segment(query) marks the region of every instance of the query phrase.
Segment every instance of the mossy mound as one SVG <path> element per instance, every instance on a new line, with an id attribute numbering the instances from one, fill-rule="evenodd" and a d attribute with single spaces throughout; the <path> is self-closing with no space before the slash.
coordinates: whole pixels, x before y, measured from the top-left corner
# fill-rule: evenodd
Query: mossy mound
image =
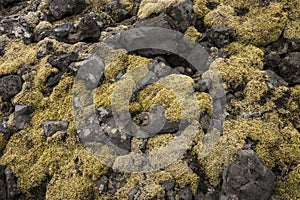
<path id="1" fill-rule="evenodd" d="M 6 45 L 5 50 L 6 48 L 5 55 L 2 57 L 4 58 L 0 57 L 0 75 L 15 74 L 22 65 L 29 67 L 35 64 L 37 61 L 36 55 L 37 51 L 35 44 L 25 45 L 22 41 L 18 40 L 12 40 Z"/>
<path id="2" fill-rule="evenodd" d="M 279 3 L 271 3 L 267 6 L 263 7 L 254 7 L 256 6 L 249 7 L 249 12 L 243 16 L 234 16 L 234 7 L 232 7 L 227 4 L 222 5 L 222 4 L 215 9 L 209 12 L 204 18 L 205 25 L 209 27 L 214 25 L 223 26 L 227 26 L 232 28 L 236 31 L 237 35 L 237 40 L 246 44 L 251 44 L 259 46 L 262 46 L 275 41 L 279 38 L 282 32 L 285 27 L 287 20 L 287 14 L 283 10 L 283 4 Z"/>
<path id="3" fill-rule="evenodd" d="M 185 1 L 183 0 L 146 0 L 142 0 L 140 4 L 139 10 L 137 15 L 141 18 L 145 18 L 151 15 L 152 14 L 158 14 L 164 11 L 168 8 L 170 7 L 174 7 Z"/>

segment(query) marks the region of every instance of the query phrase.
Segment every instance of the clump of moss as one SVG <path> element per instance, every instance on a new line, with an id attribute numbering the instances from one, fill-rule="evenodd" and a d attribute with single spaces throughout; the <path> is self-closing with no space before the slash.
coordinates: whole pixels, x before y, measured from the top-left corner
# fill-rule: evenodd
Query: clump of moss
<path id="1" fill-rule="evenodd" d="M 140 7 L 138 13 L 138 17 L 141 18 L 145 18 L 151 15 L 152 14 L 157 14 L 162 12 L 166 10 L 168 8 L 177 6 L 185 1 L 181 0 L 154 0 L 156 1 L 150 0 L 142 0 L 140 4 Z"/>
<path id="2" fill-rule="evenodd" d="M 255 119 L 240 119 L 226 121 L 224 125 L 223 134 L 214 149 L 205 157 L 199 159 L 200 164 L 204 166 L 206 174 L 209 178 L 211 184 L 218 185 L 221 179 L 221 174 L 225 167 L 236 159 L 238 149 L 240 149 L 244 144 L 246 138 L 250 138 L 258 142 L 254 148 L 254 149 L 266 165 L 267 167 L 271 169 L 278 165 L 283 170 L 289 170 L 295 161 L 299 160 L 299 148 L 297 148 L 300 138 L 299 133 L 289 124 L 282 129 L 279 129 L 280 123 L 277 117 L 278 121 L 264 121 Z M 281 188 L 280 187 L 274 190 Z"/>
<path id="3" fill-rule="evenodd" d="M 219 58 L 215 60 L 212 64 L 214 66 L 218 69 L 223 80 L 225 84 L 225 89 L 233 89 L 242 88 L 246 85 L 248 81 L 253 80 L 264 80 L 266 75 L 264 74 L 266 73 L 260 70 L 263 68 L 263 58 L 264 54 L 262 50 L 252 45 L 244 45 L 240 43 L 232 43 L 225 49 L 229 52 L 231 56 L 227 59 Z"/>
<path id="4" fill-rule="evenodd" d="M 297 165 L 297 166 L 293 168 L 291 172 L 289 173 L 285 179 L 281 179 L 276 181 L 275 184 L 275 188 L 278 188 L 275 192 L 287 199 L 299 199 L 300 197 L 299 185 L 300 183 L 300 164 Z"/>
<path id="5" fill-rule="evenodd" d="M 105 71 L 105 75 L 106 79 L 109 79 L 116 78 L 117 75 L 123 70 L 127 69 L 127 71 L 133 69 L 142 65 L 149 64 L 151 61 L 151 59 L 146 58 L 139 56 L 134 56 L 126 54 L 125 54 L 118 58 L 107 66 L 106 65 Z"/>
<path id="6" fill-rule="evenodd" d="M 14 103 L 18 104 L 27 103 L 34 106 L 35 110 L 30 124 L 25 127 L 25 129 L 13 135 L 7 144 L 4 155 L 1 157 L 0 162 L 3 165 L 10 165 L 18 178 L 18 185 L 20 189 L 26 193 L 31 189 L 38 186 L 50 177 L 53 177 L 47 190 L 47 196 L 54 199 L 58 198 L 57 193 L 62 186 L 61 184 L 72 186 L 72 189 L 59 191 L 59 196 L 70 197 L 84 195 L 87 193 L 87 188 L 91 188 L 92 181 L 97 180 L 102 174 L 106 173 L 106 167 L 97 159 L 80 145 L 75 135 L 75 127 L 72 101 L 73 97 L 72 85 L 74 81 L 73 77 L 67 75 L 63 75 L 61 81 L 53 90 L 49 97 L 44 97 L 41 93 L 38 87 L 33 87 L 31 92 L 27 90 L 26 95 L 18 96 L 14 98 Z M 45 141 L 41 124 L 46 120 L 66 120 L 70 122 L 67 133 L 56 133 Z M 40 98 L 36 100 L 33 94 L 37 94 Z"/>
<path id="7" fill-rule="evenodd" d="M 23 65 L 29 66 L 34 65 L 37 61 L 36 54 L 37 52 L 35 44 L 25 45 L 22 41 L 18 40 L 13 40 L 9 42 L 5 48 L 5 54 L 2 61 L 0 59 L 0 75 L 4 75 L 16 73 L 20 66 Z"/>
<path id="8" fill-rule="evenodd" d="M 121 188 L 117 191 L 114 197 L 118 199 L 128 199 L 128 193 L 134 188 L 138 189 L 139 193 L 138 198 L 144 200 L 155 198 L 161 199 L 165 196 L 165 192 L 162 182 L 167 180 L 174 179 L 179 188 L 183 188 L 186 186 L 191 186 L 192 190 L 194 194 L 196 193 L 199 180 L 198 176 L 188 167 L 188 163 L 185 161 L 179 160 L 169 166 L 164 170 L 160 170 L 152 172 L 147 173 L 144 175 L 141 173 L 132 173 L 126 180 L 126 184 Z"/>
<path id="9" fill-rule="evenodd" d="M 7 141 L 6 142 L 4 134 L 0 132 L 0 151 L 2 151 L 6 145 Z"/>
<path id="10" fill-rule="evenodd" d="M 196 28 L 193 26 L 190 27 L 189 26 L 185 33 L 185 37 L 187 37 L 194 41 L 195 41 L 201 38 L 202 34 L 198 32 Z"/>
<path id="11" fill-rule="evenodd" d="M 293 38 L 300 38 L 300 18 L 299 20 L 291 21 L 288 22 L 283 34 L 284 38 L 290 39 Z"/>
<path id="12" fill-rule="evenodd" d="M 230 27 L 236 30 L 237 36 L 238 41 L 248 44 L 254 44 L 252 45 L 262 46 L 277 40 L 280 36 L 286 24 L 287 20 L 287 13 L 284 12 L 283 9 L 284 4 L 280 3 L 271 3 L 267 6 L 261 8 L 260 6 L 253 6 L 249 7 L 249 12 L 244 16 L 234 16 L 234 8 L 224 3 L 224 5 L 220 5 L 216 10 L 211 11 L 204 17 L 204 21 L 206 26 L 221 25 Z"/>

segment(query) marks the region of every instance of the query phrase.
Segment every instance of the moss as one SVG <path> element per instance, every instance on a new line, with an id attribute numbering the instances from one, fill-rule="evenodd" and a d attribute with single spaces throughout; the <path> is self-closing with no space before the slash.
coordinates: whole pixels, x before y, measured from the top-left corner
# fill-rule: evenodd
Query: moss
<path id="1" fill-rule="evenodd" d="M 5 48 L 5 54 L 2 61 L 0 59 L 0 75 L 4 75 L 16 73 L 20 66 L 24 65 L 29 66 L 33 65 L 37 62 L 36 53 L 37 53 L 35 44 L 25 45 L 22 41 L 18 40 L 11 40 L 7 45 Z"/>
<path id="2" fill-rule="evenodd" d="M 97 191 L 94 186 L 93 182 L 86 178 L 81 177 L 78 175 L 73 175 L 70 177 L 54 176 L 47 187 L 46 198 L 47 199 L 59 200 L 60 199 L 81 199 L 79 200 L 87 199 L 91 199 L 95 198 L 93 194 Z"/>
<path id="3" fill-rule="evenodd" d="M 199 18 L 201 18 L 205 16 L 209 11 L 209 10 L 206 6 L 207 0 L 195 0 L 193 5 L 193 9 L 196 17 Z"/>
<path id="4" fill-rule="evenodd" d="M 291 172 L 289 173 L 285 179 L 286 180 L 281 179 L 279 180 L 277 179 L 275 183 L 275 188 L 279 188 L 274 191 L 279 195 L 283 196 L 284 198 L 289 199 L 295 200 L 300 198 L 299 183 L 300 185 L 300 164 L 297 165 L 297 166 L 293 168 Z"/>
<path id="5" fill-rule="evenodd" d="M 238 149 L 242 147 L 247 137 L 251 137 L 254 141 L 258 141 L 256 147 L 254 148 L 258 155 L 263 161 L 267 167 L 271 169 L 277 166 L 284 170 L 290 169 L 293 163 L 299 161 L 299 148 L 297 148 L 300 137 L 298 132 L 289 124 L 282 129 L 278 128 L 280 123 L 273 118 L 272 117 L 272 122 L 253 119 L 246 119 L 230 120 L 225 122 L 223 136 L 222 135 L 215 148 L 205 157 L 198 160 L 204 166 L 205 172 L 208 177 L 211 184 L 218 185 L 221 179 L 222 172 L 224 168 L 236 159 Z"/>
<path id="6" fill-rule="evenodd" d="M 36 76 L 34 79 L 34 86 L 37 87 L 38 87 L 39 91 L 43 92 L 44 93 L 49 90 L 46 84 L 46 82 L 51 74 L 56 74 L 60 71 L 58 69 L 51 66 L 47 61 L 48 57 L 45 57 L 40 61 L 38 65 L 39 69 L 38 68 Z"/>
<path id="7" fill-rule="evenodd" d="M 98 108 L 102 106 L 108 107 L 111 106 L 111 102 L 112 94 L 116 85 L 115 83 L 105 83 L 100 86 L 101 87 L 96 88 L 93 92 L 94 100 L 95 107 Z"/>
<path id="8" fill-rule="evenodd" d="M 234 8 L 226 4 L 218 6 L 218 8 L 210 12 L 204 17 L 204 21 L 206 26 L 221 25 L 231 27 L 236 30 L 237 36 L 238 41 L 248 44 L 253 44 L 258 46 L 262 46 L 277 40 L 280 36 L 286 24 L 287 20 L 287 14 L 283 10 L 284 3 L 270 3 L 269 5 L 261 8 L 260 6 L 249 6 L 249 12 L 244 16 L 234 16 Z"/>
<path id="9" fill-rule="evenodd" d="M 105 68 L 105 75 L 106 79 L 109 79 L 116 78 L 117 75 L 123 70 L 127 69 L 127 71 L 128 71 L 137 67 L 147 64 L 151 62 L 151 59 L 144 58 L 144 57 L 128 55 L 129 54 L 125 54 L 118 58 L 110 64 Z"/>
<path id="10" fill-rule="evenodd" d="M 38 24 L 34 29 L 35 32 L 37 32 L 41 30 L 50 29 L 53 27 L 51 23 L 47 21 L 42 21 L 39 23 Z"/>
<path id="11" fill-rule="evenodd" d="M 168 8 L 177 6 L 185 1 L 181 0 L 153 0 L 142 0 L 139 7 L 138 16 L 140 18 L 144 18 L 148 17 L 152 14 L 158 14 L 166 10 Z"/>
<path id="12" fill-rule="evenodd" d="M 7 141 L 6 142 L 4 134 L 0 132 L 0 151 L 1 151 L 5 148 Z"/>
<path id="13" fill-rule="evenodd" d="M 31 122 L 21 131 L 12 136 L 7 145 L 3 156 L 1 157 L 0 162 L 3 165 L 10 165 L 18 178 L 18 185 L 20 189 L 26 193 L 31 189 L 38 186 L 50 177 L 53 177 L 47 190 L 47 196 L 53 200 L 62 196 L 67 198 L 74 197 L 82 198 L 93 187 L 92 182 L 98 179 L 102 174 L 106 173 L 106 167 L 97 159 L 80 145 L 79 145 L 75 135 L 75 130 L 74 117 L 72 103 L 73 96 L 72 89 L 74 78 L 65 74 L 59 83 L 53 90 L 49 97 L 44 97 L 40 92 L 38 87 L 34 87 L 32 91 L 25 94 L 27 95 L 18 96 L 14 99 L 14 103 L 27 103 L 35 106 L 35 110 Z M 70 122 L 69 128 L 67 133 L 57 133 L 45 140 L 43 135 L 43 131 L 40 127 L 44 120 L 66 120 Z M 82 175 L 75 174 L 78 167 Z M 39 99 L 35 99 L 33 94 L 38 94 Z M 70 189 L 59 190 L 65 186 Z"/>
<path id="14" fill-rule="evenodd" d="M 190 28 L 189 26 L 185 33 L 185 36 L 193 40 L 194 41 L 195 41 L 201 38 L 202 34 L 198 32 L 196 28 L 192 26 Z"/>
<path id="15" fill-rule="evenodd" d="M 288 39 L 295 38 L 300 38 L 300 18 L 299 20 L 291 21 L 290 20 L 287 24 L 287 27 L 285 28 L 283 36 Z"/>

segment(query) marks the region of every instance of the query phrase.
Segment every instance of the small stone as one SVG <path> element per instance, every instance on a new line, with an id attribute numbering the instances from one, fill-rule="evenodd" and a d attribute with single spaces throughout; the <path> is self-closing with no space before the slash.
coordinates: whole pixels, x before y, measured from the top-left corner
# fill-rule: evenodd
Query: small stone
<path id="1" fill-rule="evenodd" d="M 161 182 L 159 183 L 164 186 L 165 190 L 167 190 L 168 191 L 173 189 L 175 185 L 176 181 L 173 179 L 169 179 Z"/>
<path id="2" fill-rule="evenodd" d="M 78 26 L 74 28 L 71 30 L 70 31 L 68 35 L 68 40 L 70 43 L 74 43 L 82 41 L 90 42 L 94 42 L 98 41 L 101 32 L 100 31 L 96 22 L 93 18 L 93 17 L 89 15 L 85 15 L 83 19 L 82 18 L 78 25 Z"/>
<path id="3" fill-rule="evenodd" d="M 57 132 L 60 131 L 65 131 L 63 132 L 67 131 L 69 124 L 69 122 L 67 121 L 46 121 L 42 123 L 42 127 L 44 131 L 44 134 L 45 138 L 51 137 L 53 135 Z"/>
<path id="4" fill-rule="evenodd" d="M 56 20 L 61 19 L 68 16 L 80 13 L 81 12 L 85 9 L 87 4 L 86 4 L 85 0 L 67 0 L 63 1 L 59 0 L 50 0 L 48 4 L 49 5 L 49 9 L 51 13 Z"/>
<path id="5" fill-rule="evenodd" d="M 211 29 L 208 30 L 206 34 L 208 41 L 217 47 L 220 48 L 224 47 L 229 44 L 235 40 L 235 31 L 231 28 L 224 26 L 212 26 Z"/>
<path id="6" fill-rule="evenodd" d="M 1 78 L 0 79 L 0 96 L 2 96 L 2 100 L 7 101 L 8 101 L 14 96 L 20 92 L 22 88 L 22 80 L 20 76 L 16 75 L 7 75 L 9 76 L 5 76 Z"/>
<path id="7" fill-rule="evenodd" d="M 188 187 L 188 186 L 184 188 L 177 192 L 178 198 L 178 200 L 189 200 L 193 199 L 193 195 L 191 190 L 190 187 Z"/>
<path id="8" fill-rule="evenodd" d="M 16 105 L 15 107 L 15 111 L 12 115 L 12 116 L 8 122 L 9 126 L 12 127 L 17 130 L 22 130 L 25 126 L 26 123 L 30 121 L 30 115 L 34 112 L 34 108 L 32 106 L 20 105 Z"/>
<path id="9" fill-rule="evenodd" d="M 11 167 L 8 166 L 7 168 L 6 166 L 5 173 L 7 189 L 7 199 L 17 199 L 17 198 L 21 193 L 21 192 L 17 187 L 17 179 L 13 173 Z"/>
<path id="10" fill-rule="evenodd" d="M 59 56 L 54 55 L 50 55 L 48 58 L 47 62 L 48 62 L 54 67 L 58 69 L 63 72 L 66 71 L 66 70 L 70 63 L 75 62 L 77 60 L 78 56 L 78 54 L 74 52 L 70 52 L 72 53 L 57 55 Z"/>
<path id="11" fill-rule="evenodd" d="M 263 200 L 268 200 L 272 193 L 275 176 L 272 171 L 265 167 L 260 159 L 253 150 L 240 150 L 238 153 L 239 157 L 238 161 L 229 165 L 224 171 L 223 176 L 223 183 L 221 195 L 220 200 L 235 199 L 243 199 L 254 200 L 258 199 Z"/>

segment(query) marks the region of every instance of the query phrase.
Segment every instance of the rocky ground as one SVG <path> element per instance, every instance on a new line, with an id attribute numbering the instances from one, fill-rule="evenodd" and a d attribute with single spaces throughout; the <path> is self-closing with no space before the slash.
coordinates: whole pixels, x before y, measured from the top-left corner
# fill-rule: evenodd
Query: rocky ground
<path id="1" fill-rule="evenodd" d="M 249 1 L 235 0 L 34 0 L 0 0 L 0 199 L 128 199 L 132 200 L 165 199 L 176 200 L 209 199 L 251 199 L 255 200 L 300 199 L 300 22 L 300 0 L 253 0 Z M 142 49 L 131 51 L 114 50 L 104 45 L 105 40 L 123 31 L 146 27 L 159 27 L 181 32 L 187 40 L 203 46 L 210 56 L 210 67 L 217 70 L 223 81 L 224 92 L 212 93 L 210 80 L 205 73 L 199 71 L 189 62 L 172 53 L 155 49 Z M 136 89 L 130 97 L 128 109 L 133 121 L 141 127 L 155 129 L 161 122 L 156 113 L 163 112 L 157 104 L 163 105 L 165 113 L 163 118 L 166 122 L 160 131 L 151 137 L 135 137 L 117 126 L 113 116 L 124 117 L 113 112 L 118 108 L 118 101 L 114 101 L 114 90 L 125 91 L 128 87 L 127 77 L 139 77 L 140 73 L 134 74 L 136 69 L 149 70 L 155 71 L 155 81 Z M 85 103 L 74 98 L 74 92 L 91 91 L 96 112 L 85 121 L 84 125 L 96 123 L 101 135 L 97 139 L 105 144 L 106 139 L 126 152 L 114 158 L 109 145 L 100 148 L 96 156 L 84 147 L 98 148 L 90 140 L 91 130 L 76 124 L 76 107 Z M 171 142 L 195 131 L 194 137 L 176 160 L 153 171 L 148 171 L 144 168 L 135 169 L 130 159 L 140 161 L 138 157 L 141 153 L 150 155 L 148 162 L 156 164 L 174 157 L 167 147 L 170 142 L 176 150 L 184 145 Z M 93 55 L 105 55 L 109 61 L 95 86 L 94 81 L 97 76 L 90 70 L 87 77 L 79 77 L 79 80 L 88 80 L 93 86 L 75 85 L 80 66 L 98 66 L 99 60 Z M 215 118 L 214 123 L 222 122 L 222 130 L 211 131 L 210 126 L 214 111 L 220 110 L 213 100 L 216 95 L 218 99 L 225 99 L 224 121 Z M 182 101 L 190 108 L 198 107 L 197 117 L 192 123 L 189 114 L 182 113 L 179 105 Z M 187 101 L 181 95 L 194 94 L 196 101 Z M 182 123 L 186 127 L 196 123 L 196 128 L 179 131 Z M 171 81 L 167 88 L 157 84 Z M 213 146 L 205 150 L 208 140 Z M 136 68 L 141 65 L 151 66 L 147 68 Z M 129 40 L 138 36 L 129 34 Z M 182 90 L 179 95 L 172 90 Z M 169 153 L 160 155 L 161 150 Z M 125 168 L 136 172 L 127 172 Z"/>

